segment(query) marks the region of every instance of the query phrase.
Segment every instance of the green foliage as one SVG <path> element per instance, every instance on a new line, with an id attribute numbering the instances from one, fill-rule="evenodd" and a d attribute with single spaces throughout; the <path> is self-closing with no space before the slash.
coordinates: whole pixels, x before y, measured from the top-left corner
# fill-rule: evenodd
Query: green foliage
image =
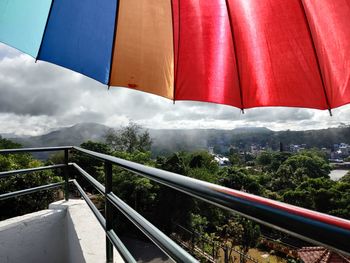
<path id="1" fill-rule="evenodd" d="M 350 156 L 349 156 L 345 158 L 344 159 L 345 162 L 350 162 Z"/>
<path id="2" fill-rule="evenodd" d="M 340 180 L 342 182 L 346 183 L 350 183 L 350 171 L 348 172 L 347 173 L 347 174 L 343 176 Z"/>
<path id="3" fill-rule="evenodd" d="M 139 211 L 150 211 L 154 203 L 156 197 L 156 193 L 158 186 L 146 178 L 138 176 L 117 166 L 113 166 L 113 191 L 121 198 L 125 201 L 135 209 Z M 155 166 L 154 162 L 151 160 L 149 152 L 142 152 L 136 151 L 132 153 L 126 152 L 115 152 L 112 154 L 116 157 L 125 159 L 131 161 L 150 166 Z"/>
<path id="4" fill-rule="evenodd" d="M 288 159 L 291 155 L 290 153 L 284 152 L 262 152 L 257 156 L 256 160 L 257 164 L 261 166 L 264 170 L 271 172 L 275 172 L 279 169 L 280 165 Z"/>
<path id="5" fill-rule="evenodd" d="M 240 216 L 235 216 L 228 219 L 226 223 L 222 225 L 217 227 L 219 239 L 220 239 L 222 244 L 229 248 L 229 258 L 231 258 L 232 251 L 235 246 L 239 246 L 243 253 L 247 253 L 249 249 L 256 246 L 259 238 L 261 234 L 260 231 L 260 227 L 256 224 L 251 221 Z"/>
<path id="6" fill-rule="evenodd" d="M 185 173 L 190 177 L 195 178 L 201 180 L 210 182 L 215 183 L 217 183 L 217 173 L 219 169 L 218 163 L 214 160 L 214 157 L 206 152 L 202 151 L 203 152 L 196 152 L 189 155 L 184 159 L 187 159 L 187 166 L 185 162 L 187 172 Z"/>
<path id="7" fill-rule="evenodd" d="M 271 164 L 273 160 L 273 156 L 271 152 L 264 152 L 260 153 L 257 157 L 257 164 L 258 164 L 262 166 L 267 166 Z"/>
<path id="8" fill-rule="evenodd" d="M 191 229 L 196 233 L 200 235 L 204 235 L 206 231 L 207 225 L 208 227 L 208 222 L 207 218 L 202 216 L 198 214 L 195 214 L 191 213 Z"/>
<path id="9" fill-rule="evenodd" d="M 301 180 L 305 177 L 315 178 L 320 177 L 327 177 L 331 169 L 329 165 L 323 158 L 309 152 L 303 152 L 301 153 L 290 157 L 283 163 L 282 167 L 290 168 L 292 179 Z M 281 171 L 276 172 L 281 176 Z M 282 168 L 280 166 L 279 170 Z"/>
<path id="10" fill-rule="evenodd" d="M 92 176 L 102 183 L 104 183 L 104 169 L 103 162 L 86 154 L 80 152 L 74 151 L 70 159 L 71 161 L 76 163 Z M 80 147 L 89 150 L 105 154 L 111 154 L 111 151 L 107 144 L 98 142 L 88 141 L 81 144 Z M 93 191 L 93 188 L 88 182 L 82 181 L 78 183 L 80 183 L 83 187 L 88 189 L 89 191 Z M 79 175 L 77 178 L 81 178 Z M 77 172 L 74 173 L 78 175 Z"/>
<path id="11" fill-rule="evenodd" d="M 200 152 L 188 153 L 183 152 L 179 153 L 175 153 L 167 158 L 157 158 L 157 167 L 161 169 L 169 171 L 183 175 L 189 176 L 197 179 L 215 183 L 217 182 L 217 174 L 219 170 L 219 167 L 213 156 L 203 151 L 198 151 Z"/>
<path id="12" fill-rule="evenodd" d="M 132 123 L 128 126 L 117 131 L 113 130 L 109 131 L 106 136 L 106 143 L 88 142 L 83 143 L 81 147 L 98 152 L 176 173 L 258 195 L 341 217 L 350 219 L 350 173 L 342 178 L 338 183 L 329 179 L 330 167 L 325 155 L 321 152 L 314 149 L 308 150 L 296 154 L 269 151 L 260 153 L 256 158 L 251 155 L 240 156 L 237 151 L 230 151 L 231 166 L 220 168 L 212 156 L 204 151 L 171 153 L 168 157 L 160 156 L 154 161 L 149 151 L 152 142 L 147 131 L 142 130 L 140 126 Z M 119 167 L 113 165 L 113 190 L 118 196 L 168 234 L 174 233 L 174 223 L 179 224 L 196 232 L 201 236 L 232 248 L 239 245 L 245 254 L 250 248 L 255 246 L 260 234 L 260 227 L 251 221 L 238 216 L 234 216 L 226 211 L 190 197 L 180 192 L 153 182 L 146 178 L 138 176 Z M 53 197 L 51 192 L 43 192 L 31 196 L 0 204 L 2 216 L 10 216 L 16 213 L 23 213 L 45 206 Z M 38 172 L 25 177 L 21 176 L 12 177 L 6 180 L 0 180 L 0 192 L 13 191 L 16 187 L 27 188 L 35 185 L 60 180 L 50 172 Z M 33 159 L 30 155 L 0 155 L 0 171 L 39 166 L 43 164 Z M 74 153 L 71 159 L 104 184 L 104 167 L 102 162 L 84 154 Z M 0 138 L 0 148 L 17 148 L 19 145 Z M 57 155 L 52 157 L 50 161 L 54 163 L 62 162 L 63 156 Z M 270 133 L 266 133 L 266 141 L 271 146 Z M 205 251 L 211 251 L 208 246 L 204 246 Z"/>
<path id="13" fill-rule="evenodd" d="M 243 161 L 241 157 L 240 154 L 234 152 L 229 155 L 229 160 L 232 166 L 233 165 L 240 165 L 244 162 Z"/>
<path id="14" fill-rule="evenodd" d="M 12 198 L 0 201 L 0 220 L 47 208 L 47 205 L 54 200 L 55 195 L 55 191 L 50 190 L 48 191 L 43 191 L 15 198 Z M 62 179 L 58 177 L 51 171 L 41 171 L 27 174 L 12 176 L 0 179 L 0 194 L 21 190 L 55 182 L 59 182 Z M 38 167 L 43 165 L 43 163 L 34 159 L 28 154 L 9 154 L 7 155 L 0 155 L 0 172 L 5 171 Z M 5 139 L 0 138 L 0 149 L 11 148 L 20 148 L 20 145 Z"/>
<path id="15" fill-rule="evenodd" d="M 187 174 L 187 168 L 184 159 L 182 155 L 178 153 L 174 153 L 174 154 L 167 158 L 158 158 L 157 161 L 157 167 L 164 170 L 180 174 L 185 175 Z"/>
<path id="16" fill-rule="evenodd" d="M 118 130 L 111 129 L 106 133 L 105 138 L 106 142 L 113 151 L 124 151 L 130 153 L 136 151 L 145 152 L 151 150 L 152 141 L 148 131 L 143 131 L 141 126 L 135 123 L 130 123 L 129 125 Z"/>
<path id="17" fill-rule="evenodd" d="M 188 167 L 194 169 L 199 168 L 203 168 L 213 173 L 217 172 L 219 167 L 218 166 L 217 162 L 213 159 L 215 158 L 207 152 L 203 151 L 199 151 L 201 152 L 196 152 L 189 155 L 188 158 Z"/>
<path id="18" fill-rule="evenodd" d="M 266 188 L 272 191 L 280 192 L 282 194 L 290 189 L 294 189 L 301 183 L 309 178 L 329 178 L 328 174 L 329 174 L 331 168 L 328 162 L 324 157 L 323 154 L 313 150 L 309 151 L 304 151 L 297 154 L 291 155 L 287 155 L 283 153 L 276 153 L 270 155 L 270 162 L 265 167 L 267 171 L 272 175 L 270 183 L 265 182 Z"/>
<path id="19" fill-rule="evenodd" d="M 239 223 L 242 225 L 243 229 L 242 237 L 240 241 L 240 246 L 245 253 L 247 253 L 249 249 L 256 246 L 259 238 L 261 234 L 259 225 L 256 224 L 252 221 L 248 219 L 241 217 L 239 219 Z"/>
<path id="20" fill-rule="evenodd" d="M 283 201 L 299 206 L 342 217 L 349 218 L 350 216 L 349 210 L 350 192 L 350 184 L 346 183 L 338 182 L 333 181 L 327 178 L 308 178 L 294 189 L 290 189 L 283 194 Z"/>
<path id="21" fill-rule="evenodd" d="M 250 174 L 249 174 L 248 170 L 244 168 L 230 167 L 229 168 L 225 168 L 220 171 L 219 176 L 219 181 L 221 185 L 238 190 L 241 190 L 246 191 L 250 193 L 257 194 L 261 194 L 263 190 L 261 186 L 257 181 L 257 177 Z"/>
<path id="22" fill-rule="evenodd" d="M 21 145 L 10 140 L 3 138 L 0 135 L 0 149 L 10 149 L 21 148 Z"/>

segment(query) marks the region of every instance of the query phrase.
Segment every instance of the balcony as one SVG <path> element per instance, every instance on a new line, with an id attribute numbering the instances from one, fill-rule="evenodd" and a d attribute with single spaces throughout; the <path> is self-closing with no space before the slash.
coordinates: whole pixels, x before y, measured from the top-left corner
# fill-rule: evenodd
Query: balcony
<path id="1" fill-rule="evenodd" d="M 70 215 L 69 200 L 69 188 L 74 187 L 80 194 L 98 221 L 105 239 L 98 242 L 104 245 L 105 252 L 100 262 L 136 262 L 136 260 L 118 236 L 113 228 L 115 217 L 113 209 L 117 209 L 171 259 L 176 262 L 199 262 L 188 251 L 180 246 L 122 200 L 112 190 L 112 166 L 115 165 L 130 172 L 189 195 L 193 197 L 240 215 L 261 224 L 316 245 L 324 247 L 350 257 L 350 221 L 257 196 L 173 173 L 135 163 L 125 160 L 77 147 L 69 146 L 65 147 L 35 148 L 0 150 L 0 154 L 15 154 L 27 152 L 39 152 L 64 151 L 64 163 L 42 167 L 12 171 L 0 172 L 0 179 L 14 175 L 52 169 L 62 169 L 64 176 L 64 182 L 54 183 L 21 190 L 0 195 L 1 200 L 45 190 L 64 187 L 66 207 L 57 210 L 65 210 L 65 216 Z M 104 162 L 105 183 L 104 186 L 77 164 L 69 162 L 69 151 L 74 151 Z M 78 181 L 72 178 L 73 172 L 78 174 L 92 185 L 105 199 L 104 214 L 99 211 L 82 188 Z M 78 250 L 86 251 L 89 237 L 74 244 Z M 78 229 L 70 228 L 69 232 L 66 224 L 66 233 L 78 233 Z M 83 255 L 78 262 L 95 262 L 88 259 Z M 0 244 L 9 241 L 0 239 Z M 11 259 L 7 262 L 22 262 Z M 54 210 L 55 205 L 51 205 L 51 210 Z M 65 247 L 60 250 L 66 250 L 71 248 Z M 55 210 L 47 213 L 55 214 Z M 178 240 L 180 245 L 182 240 Z"/>

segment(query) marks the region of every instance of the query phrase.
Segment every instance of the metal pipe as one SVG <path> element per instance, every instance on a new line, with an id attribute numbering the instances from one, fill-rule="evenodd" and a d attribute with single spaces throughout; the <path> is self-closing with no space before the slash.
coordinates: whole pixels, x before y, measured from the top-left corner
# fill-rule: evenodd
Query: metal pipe
<path id="1" fill-rule="evenodd" d="M 29 148 L 9 149 L 6 149 L 0 150 L 0 154 L 13 154 L 18 153 L 35 152 L 41 152 L 54 151 L 58 151 L 65 150 L 65 149 L 69 150 L 73 148 L 72 146 L 61 146 L 57 147 L 47 147 Z"/>
<path id="2" fill-rule="evenodd" d="M 67 166 L 64 164 L 55 164 L 57 165 L 53 165 L 47 166 L 39 167 L 24 169 L 8 171 L 4 172 L 0 172 L 0 179 L 3 178 L 5 178 L 14 175 L 21 174 L 25 174 L 40 171 L 54 169 L 63 168 Z"/>
<path id="3" fill-rule="evenodd" d="M 125 246 L 113 230 L 108 230 L 106 234 L 110 241 L 116 248 L 126 263 L 127 262 L 136 263 L 136 261 L 132 256 Z M 98 219 L 105 231 L 106 229 L 106 221 L 104 217 L 102 215 L 96 208 L 88 197 L 83 190 L 79 184 L 75 179 L 73 183 L 77 186 L 78 190 L 88 204 L 89 206 L 93 211 L 95 215 Z M 93 185 L 101 194 L 105 194 L 105 187 L 95 179 L 78 165 L 75 163 L 70 163 L 75 169 L 79 171 L 79 173 Z M 98 211 L 94 212 L 95 208 Z"/>
<path id="4" fill-rule="evenodd" d="M 167 236 L 163 233 L 146 219 L 139 214 L 113 193 L 107 195 L 108 201 L 112 203 L 116 207 L 136 226 L 148 237 L 163 251 L 176 262 L 199 262 L 195 259 L 184 250 Z"/>
<path id="5" fill-rule="evenodd" d="M 112 192 L 112 173 L 113 175 L 112 169 L 112 165 L 109 161 L 105 161 L 104 165 L 105 177 L 105 209 L 106 227 L 106 231 L 109 231 L 113 229 L 113 217 L 112 208 L 113 208 L 111 204 L 107 198 L 107 195 Z M 113 263 L 113 245 L 108 237 L 106 235 L 106 262 L 109 263 Z"/>
<path id="6" fill-rule="evenodd" d="M 107 236 L 114 246 L 118 251 L 122 257 L 125 262 L 130 263 L 135 263 L 137 262 L 125 246 L 119 238 L 114 231 L 115 230 L 111 230 L 107 232 Z"/>
<path id="7" fill-rule="evenodd" d="M 70 163 L 69 165 L 73 166 L 86 180 L 96 188 L 100 193 L 104 195 L 105 193 L 105 187 L 88 173 L 77 164 L 75 163 Z"/>
<path id="8" fill-rule="evenodd" d="M 68 149 L 64 149 L 64 162 L 66 165 L 63 172 L 64 172 L 64 176 L 65 184 L 64 192 L 65 200 L 68 201 L 69 199 L 69 175 L 68 158 L 69 158 L 68 154 Z"/>
<path id="9" fill-rule="evenodd" d="M 95 188 L 99 190 L 99 192 L 104 193 L 106 188 L 95 179 L 75 163 L 70 164 L 77 169 Z M 106 174 L 112 173 L 111 172 L 111 167 L 107 167 L 109 168 L 106 168 Z M 135 216 L 136 214 L 141 217 L 136 211 L 129 207 L 129 208 L 126 209 L 132 210 Z M 132 217 L 128 217 L 131 222 L 138 226 L 135 222 L 134 222 Z M 143 219 L 145 222 L 151 225 L 152 224 L 144 220 L 146 220 L 147 219 Z M 125 208 L 126 205 L 125 202 L 123 207 Z M 159 242 L 154 242 L 158 245 Z M 107 200 L 108 203 L 111 203 L 109 202 L 111 201 Z M 121 199 L 118 199 L 122 202 L 124 202 L 120 200 Z M 153 240 L 155 239 L 150 238 Z M 110 192 L 109 192 L 109 193 L 113 194 Z M 117 207 L 118 209 L 120 208 L 118 207 Z M 108 195 L 107 198 L 108 200 Z M 158 231 L 160 232 L 159 229 Z M 112 204 L 114 204 L 113 202 Z"/>
<path id="10" fill-rule="evenodd" d="M 7 193 L 0 195 L 0 200 L 4 200 L 9 198 L 16 197 L 20 196 L 25 195 L 39 191 L 51 189 L 60 187 L 61 186 L 65 183 L 64 182 L 60 182 L 58 183 L 54 183 L 40 186 L 18 191 Z"/>
<path id="11" fill-rule="evenodd" d="M 188 177 L 135 163 L 108 155 L 95 152 L 78 147 L 73 147 L 73 149 L 94 157 L 101 160 L 108 161 L 134 173 L 142 176 L 190 195 L 215 205 L 242 215 L 257 222 L 307 241 L 321 245 L 345 254 L 350 255 L 350 246 L 343 240 L 350 240 L 350 221 L 325 214 L 302 208 L 246 193 Z"/>
<path id="12" fill-rule="evenodd" d="M 74 184 L 77 188 L 79 192 L 90 208 L 96 217 L 103 228 L 104 229 L 106 229 L 106 221 L 105 219 L 100 212 L 93 203 L 84 191 L 76 180 L 72 180 Z"/>

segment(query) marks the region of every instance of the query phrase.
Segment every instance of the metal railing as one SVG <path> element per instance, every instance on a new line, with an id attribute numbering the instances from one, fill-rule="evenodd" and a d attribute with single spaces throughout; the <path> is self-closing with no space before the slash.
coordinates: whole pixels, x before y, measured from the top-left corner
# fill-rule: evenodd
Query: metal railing
<path id="1" fill-rule="evenodd" d="M 118 237 L 112 228 L 113 214 L 111 210 L 114 206 L 120 211 L 136 226 L 173 260 L 177 262 L 197 262 L 195 259 L 148 221 L 115 195 L 112 191 L 112 166 L 116 165 L 135 174 L 139 175 L 225 209 L 239 214 L 262 224 L 284 232 L 303 240 L 335 250 L 346 255 L 350 255 L 350 221 L 321 213 L 246 193 L 188 177 L 139 164 L 129 161 L 77 147 L 60 147 L 35 148 L 0 150 L 0 154 L 5 154 L 27 152 L 52 151 L 63 150 L 65 153 L 64 164 L 6 172 L 0 173 L 0 178 L 20 173 L 24 173 L 47 169 L 64 168 L 65 182 L 55 185 L 44 185 L 34 191 L 65 185 L 65 198 L 68 199 L 68 182 L 74 183 L 78 190 L 89 206 L 106 232 L 106 252 L 107 262 L 113 262 L 113 245 L 117 249 L 126 262 L 136 262 L 130 253 Z M 105 187 L 75 163 L 68 163 L 68 150 L 80 152 L 105 163 Z M 73 168 L 101 193 L 106 197 L 105 218 L 95 207 L 78 183 L 74 180 L 69 181 L 68 167 Z M 18 190 L 17 194 L 22 193 Z M 21 191 L 30 191 L 30 189 Z"/>

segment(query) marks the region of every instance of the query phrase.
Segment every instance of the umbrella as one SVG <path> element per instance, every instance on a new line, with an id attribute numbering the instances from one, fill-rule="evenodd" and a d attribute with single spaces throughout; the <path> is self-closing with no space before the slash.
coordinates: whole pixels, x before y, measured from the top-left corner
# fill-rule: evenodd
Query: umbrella
<path id="1" fill-rule="evenodd" d="M 174 100 L 192 100 L 231 105 L 241 109 L 265 106 L 281 106 L 332 109 L 350 102 L 350 0 L 171 0 L 13 0 L 0 0 L 0 40 L 40 60 L 47 61 L 78 72 L 109 86 L 120 86 L 151 93 Z"/>

